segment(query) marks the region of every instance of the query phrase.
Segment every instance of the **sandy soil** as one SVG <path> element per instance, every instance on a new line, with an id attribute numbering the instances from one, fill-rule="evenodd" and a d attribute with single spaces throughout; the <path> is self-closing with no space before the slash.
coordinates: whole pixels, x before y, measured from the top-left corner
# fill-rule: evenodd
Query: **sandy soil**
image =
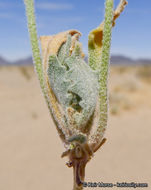
<path id="1" fill-rule="evenodd" d="M 61 159 L 60 155 L 64 150 L 63 146 L 59 138 L 54 125 L 51 119 L 42 95 L 40 89 L 39 84 L 33 71 L 32 67 L 0 67 L 0 190 L 56 190 L 60 189 L 65 190 L 72 189 L 72 170 L 65 166 L 66 159 Z M 86 171 L 86 181 L 93 182 L 108 182 L 112 183 L 121 182 L 141 182 L 151 184 L 151 95 L 151 90 L 150 86 L 151 78 L 150 74 L 151 69 L 144 67 L 132 67 L 116 66 L 111 68 L 109 84 L 110 88 L 110 113 L 108 129 L 105 136 L 108 139 L 105 145 L 96 153 L 94 157 L 87 166 Z M 132 188 L 121 188 L 124 189 L 134 189 Z M 150 189 L 150 187 L 141 189 Z"/>

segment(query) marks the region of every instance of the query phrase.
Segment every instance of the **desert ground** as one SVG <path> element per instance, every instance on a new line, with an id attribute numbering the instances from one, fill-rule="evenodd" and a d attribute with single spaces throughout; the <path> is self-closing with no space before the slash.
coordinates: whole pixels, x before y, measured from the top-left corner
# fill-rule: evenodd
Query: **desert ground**
<path id="1" fill-rule="evenodd" d="M 26 66 L 22 67 L 12 66 L 7 67 L 1 66 L 0 69 L 0 190 L 67 190 L 72 189 L 72 170 L 65 165 L 67 158 L 61 158 L 61 154 L 65 150 L 56 130 L 48 111 L 47 107 L 41 92 L 37 78 L 32 66 Z M 99 150 L 88 164 L 86 170 L 86 177 L 85 181 L 90 182 L 102 182 L 106 183 L 129 182 L 148 183 L 149 188 L 137 188 L 140 189 L 151 189 L 151 99 L 151 66 L 111 66 L 109 82 L 109 97 L 110 101 L 109 114 L 109 121 L 107 130 L 105 134 L 107 141 L 103 147 Z M 121 188 L 129 190 L 134 188 Z M 113 188 L 101 188 L 104 189 L 111 189 Z M 113 189 L 121 189 L 114 187 Z"/>

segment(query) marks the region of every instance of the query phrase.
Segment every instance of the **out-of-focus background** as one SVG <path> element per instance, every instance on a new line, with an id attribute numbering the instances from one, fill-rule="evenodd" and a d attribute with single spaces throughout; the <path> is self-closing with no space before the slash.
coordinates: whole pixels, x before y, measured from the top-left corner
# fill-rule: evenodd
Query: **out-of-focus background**
<path id="1" fill-rule="evenodd" d="M 24 7 L 23 1 L 13 0 L 0 1 L 0 23 L 1 27 L 0 32 L 0 190 L 30 190 L 71 189 L 72 185 L 72 170 L 65 166 L 66 159 L 61 159 L 60 155 L 64 151 L 63 147 L 49 113 L 40 89 L 38 81 L 32 65 L 31 52 L 26 23 Z M 147 0 L 143 1 L 131 0 L 125 10 L 117 21 L 112 36 L 111 63 L 109 85 L 109 98 L 110 102 L 109 115 L 109 122 L 106 134 L 107 142 L 97 153 L 87 166 L 86 171 L 86 181 L 93 182 L 108 182 L 112 183 L 121 182 L 135 182 L 151 184 L 151 96 L 151 23 L 150 19 L 151 11 L 151 1 Z M 103 19 L 104 11 L 104 1 L 96 0 L 89 0 L 85 1 L 77 0 L 73 1 L 69 0 L 36 0 L 36 7 L 38 30 L 38 35 L 49 35 L 73 28 L 80 30 L 83 35 L 81 39 L 84 51 L 87 57 L 87 37 L 90 30 L 99 25 Z M 115 0 L 115 7 L 119 1 Z"/>

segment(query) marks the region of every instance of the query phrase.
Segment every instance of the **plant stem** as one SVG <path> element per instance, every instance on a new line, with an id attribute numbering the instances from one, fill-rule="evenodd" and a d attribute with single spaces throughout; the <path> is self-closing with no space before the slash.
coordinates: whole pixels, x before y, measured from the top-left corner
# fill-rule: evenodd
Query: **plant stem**
<path id="1" fill-rule="evenodd" d="M 34 7 L 34 0 L 24 0 L 26 11 L 27 20 L 29 33 L 32 50 L 33 60 L 36 72 L 37 72 L 38 78 L 39 79 L 41 88 L 49 110 L 52 116 L 53 120 L 55 124 L 61 139 L 62 139 L 63 142 L 65 142 L 65 132 L 69 133 L 69 131 L 67 128 L 63 127 L 64 125 L 63 123 L 62 125 L 63 118 L 61 118 L 60 110 L 59 109 L 57 105 L 54 100 L 55 99 L 53 93 L 51 89 L 48 89 L 47 84 L 46 86 L 46 81 L 44 78 L 44 74 L 41 56 L 40 52 L 39 43 L 37 35 L 36 23 Z M 60 122 L 60 118 L 62 119 Z M 49 90 L 49 94 L 48 92 Z"/>
<path id="2" fill-rule="evenodd" d="M 106 0 L 105 18 L 103 34 L 103 44 L 102 48 L 101 61 L 99 78 L 99 82 L 100 86 L 99 93 L 100 111 L 99 122 L 96 133 L 96 137 L 97 135 L 98 137 L 99 142 L 101 140 L 104 133 L 104 131 L 107 125 L 108 115 L 108 72 L 110 60 L 110 55 L 111 37 L 112 28 L 113 10 L 113 0 Z M 102 136 L 101 135 L 102 133 Z"/>
<path id="3" fill-rule="evenodd" d="M 42 63 L 40 51 L 39 46 L 38 38 L 37 36 L 36 23 L 34 11 L 34 1 L 32 0 L 24 0 L 26 7 L 25 5 L 26 9 L 26 12 L 28 24 L 28 28 L 30 37 L 31 44 L 33 57 L 33 60 L 40 83 L 40 85 L 45 96 L 46 92 L 45 94 L 44 82 L 43 75 Z"/>
<path id="4" fill-rule="evenodd" d="M 86 164 L 82 163 L 78 162 L 80 163 L 77 163 L 75 167 L 73 167 L 73 177 L 74 183 L 73 190 L 82 190 L 83 188 L 83 184 L 80 184 L 80 182 L 84 182 L 85 176 L 85 168 Z M 80 180 L 79 178 L 80 176 Z"/>

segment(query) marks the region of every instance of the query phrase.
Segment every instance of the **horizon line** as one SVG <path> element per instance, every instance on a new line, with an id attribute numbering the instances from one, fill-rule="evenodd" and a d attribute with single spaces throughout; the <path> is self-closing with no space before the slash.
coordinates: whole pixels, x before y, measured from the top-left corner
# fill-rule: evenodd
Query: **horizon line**
<path id="1" fill-rule="evenodd" d="M 6 56 L 0 55 L 0 58 L 7 62 L 12 63 L 17 62 L 22 60 L 26 60 L 27 59 L 32 58 L 32 55 L 22 56 L 24 57 L 19 57 L 16 59 L 11 59 L 4 57 Z M 115 56 L 119 56 L 127 58 L 133 60 L 131 61 L 144 60 L 151 60 L 151 57 L 141 57 L 135 58 L 131 56 L 122 54 L 119 53 L 119 54 L 114 53 L 110 55 L 112 56 L 110 57 Z M 85 55 L 86 59 L 88 56 L 86 53 Z"/>

